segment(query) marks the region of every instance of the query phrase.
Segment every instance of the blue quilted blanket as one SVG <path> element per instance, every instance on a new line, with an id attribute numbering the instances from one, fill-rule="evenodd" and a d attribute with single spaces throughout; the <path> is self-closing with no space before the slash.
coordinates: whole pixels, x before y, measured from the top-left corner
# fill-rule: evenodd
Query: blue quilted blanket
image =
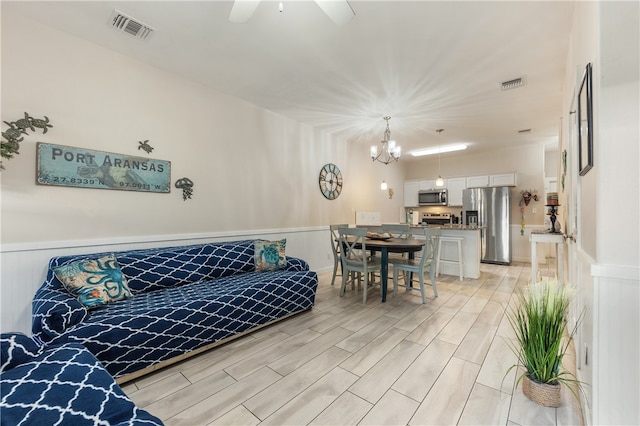
<path id="1" fill-rule="evenodd" d="M 147 412 L 137 407 L 126 395 L 100 363 L 87 349 L 78 344 L 71 344 L 42 347 L 26 336 L 18 334 L 2 334 L 0 338 L 2 369 L 0 375 L 0 418 L 3 425 L 162 425 L 161 421 Z"/>
<path id="2" fill-rule="evenodd" d="M 77 342 L 88 348 L 114 377 L 120 377 L 270 322 L 290 314 L 306 310 L 313 306 L 318 282 L 316 272 L 310 271 L 307 263 L 299 259 L 288 257 L 286 269 L 266 272 L 256 272 L 253 257 L 253 241 L 234 242 L 120 252 L 114 253 L 135 297 L 88 310 L 70 295 L 50 270 L 44 283 L 35 295 L 33 303 L 33 334 L 37 340 L 51 344 Z M 94 259 L 105 255 L 100 254 L 51 258 L 50 268 L 79 259 Z"/>

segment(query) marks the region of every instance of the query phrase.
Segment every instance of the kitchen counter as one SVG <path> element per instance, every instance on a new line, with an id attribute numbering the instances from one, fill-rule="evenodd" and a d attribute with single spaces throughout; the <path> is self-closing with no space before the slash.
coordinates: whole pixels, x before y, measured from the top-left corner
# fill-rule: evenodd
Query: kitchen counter
<path id="1" fill-rule="evenodd" d="M 441 229 L 441 236 L 459 237 L 463 238 L 462 246 L 463 266 L 463 277 L 476 279 L 480 278 L 481 243 L 480 232 L 481 228 L 476 226 L 457 225 L 429 225 L 425 227 Z M 455 259 L 458 257 L 456 245 L 452 244 L 444 244 L 442 247 L 441 259 Z M 458 265 L 444 263 L 440 265 L 440 274 L 459 276 Z M 425 226 L 411 226 L 413 236 L 420 239 L 419 235 Z"/>
<path id="2" fill-rule="evenodd" d="M 475 226 L 461 225 L 454 224 L 450 225 L 413 225 L 409 227 L 412 229 L 421 229 L 426 227 L 429 228 L 439 228 L 445 230 L 455 230 L 472 231 L 476 231 L 482 228 L 481 227 Z"/>

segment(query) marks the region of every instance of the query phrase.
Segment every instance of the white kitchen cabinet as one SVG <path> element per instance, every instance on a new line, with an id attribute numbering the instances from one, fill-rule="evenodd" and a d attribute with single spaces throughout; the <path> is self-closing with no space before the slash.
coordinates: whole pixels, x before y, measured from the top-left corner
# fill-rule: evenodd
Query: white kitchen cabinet
<path id="1" fill-rule="evenodd" d="M 489 186 L 489 176 L 487 175 L 484 175 L 480 176 L 474 176 L 466 177 L 466 184 L 467 188 L 481 187 L 485 187 Z"/>
<path id="2" fill-rule="evenodd" d="M 446 187 L 448 191 L 448 206 L 462 206 L 462 193 L 464 189 L 468 186 L 466 185 L 467 181 L 465 177 L 460 177 L 458 178 L 452 178 L 446 179 Z"/>
<path id="3" fill-rule="evenodd" d="M 420 186 L 420 181 L 404 181 L 404 207 L 418 207 L 418 193 Z"/>
<path id="4" fill-rule="evenodd" d="M 494 187 L 503 186 L 517 186 L 516 177 L 516 173 L 505 173 L 503 174 L 489 175 L 490 181 L 490 186 Z"/>
<path id="5" fill-rule="evenodd" d="M 434 189 L 436 188 L 435 181 L 436 180 L 421 180 L 423 181 L 419 181 L 419 190 L 429 190 Z"/>
<path id="6" fill-rule="evenodd" d="M 445 179 L 445 187 L 448 191 L 448 206 L 462 206 L 462 191 L 467 188 L 488 187 L 517 186 L 517 173 L 503 173 L 501 174 L 485 175 L 451 178 Z M 404 186 L 404 207 L 415 207 L 419 205 L 418 200 L 418 191 L 425 190 L 437 189 L 434 178 L 430 180 L 423 180 L 405 181 Z"/>

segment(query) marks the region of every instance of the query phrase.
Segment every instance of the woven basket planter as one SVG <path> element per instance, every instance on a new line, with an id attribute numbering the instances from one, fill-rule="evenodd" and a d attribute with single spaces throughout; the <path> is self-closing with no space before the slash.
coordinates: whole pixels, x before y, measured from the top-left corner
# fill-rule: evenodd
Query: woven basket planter
<path id="1" fill-rule="evenodd" d="M 558 383 L 554 385 L 536 382 L 527 375 L 524 375 L 522 389 L 525 396 L 537 404 L 548 407 L 558 407 L 561 403 L 561 385 Z"/>

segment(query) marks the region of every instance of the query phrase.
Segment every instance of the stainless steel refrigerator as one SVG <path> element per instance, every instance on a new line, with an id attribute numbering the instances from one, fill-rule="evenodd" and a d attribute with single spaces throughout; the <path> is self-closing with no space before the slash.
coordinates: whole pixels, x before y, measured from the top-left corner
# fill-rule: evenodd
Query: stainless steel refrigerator
<path id="1" fill-rule="evenodd" d="M 509 265 L 511 260 L 510 215 L 510 187 L 487 187 L 485 188 L 473 188 L 463 190 L 463 223 L 470 226 L 476 225 L 480 227 L 481 243 L 481 262 Z"/>

